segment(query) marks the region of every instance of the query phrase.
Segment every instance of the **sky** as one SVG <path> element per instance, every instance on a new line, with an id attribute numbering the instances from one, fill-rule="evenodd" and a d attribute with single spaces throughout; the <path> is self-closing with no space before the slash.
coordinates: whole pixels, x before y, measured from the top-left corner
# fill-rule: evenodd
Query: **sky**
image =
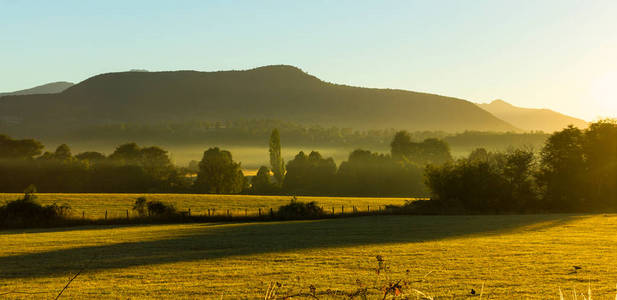
<path id="1" fill-rule="evenodd" d="M 433 93 L 479 102 L 502 99 L 518 106 L 547 108 L 589 120 L 617 116 L 617 1 L 524 0 L 422 1 L 214 1 L 92 1 L 88 0 L 68 1 L 0 0 L 0 91 L 15 91 L 54 81 L 79 82 L 100 73 L 142 69 L 153 71 L 174 70 L 192 70 L 207 71 L 248 69 L 264 65 L 290 64 L 329 82 L 368 87 L 393 88 Z"/>

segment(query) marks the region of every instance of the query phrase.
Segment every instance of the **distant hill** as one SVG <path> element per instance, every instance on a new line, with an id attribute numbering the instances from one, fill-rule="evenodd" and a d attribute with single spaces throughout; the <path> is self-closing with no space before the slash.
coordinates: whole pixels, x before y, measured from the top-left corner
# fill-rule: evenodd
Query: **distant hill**
<path id="1" fill-rule="evenodd" d="M 497 131 L 516 131 L 515 127 L 468 101 L 444 96 L 400 90 L 364 88 L 327 83 L 292 66 L 277 65 L 242 71 L 199 72 L 195 71 L 153 72 L 128 72 L 101 74 L 88 79 L 57 94 L 6 96 L 0 102 L 0 131 L 21 136 L 44 137 L 103 124 L 116 124 L 120 123 L 147 124 L 166 122 L 187 122 L 191 120 L 217 121 L 236 120 L 257 120 L 262 119 L 287 120 L 303 124 L 313 124 L 361 129 L 378 128 L 392 128 L 414 130 L 439 130 L 453 132 L 468 130 Z"/>
<path id="2" fill-rule="evenodd" d="M 0 97 L 11 95 L 20 95 L 43 94 L 52 94 L 59 93 L 74 85 L 73 83 L 67 82 L 54 82 L 38 86 L 28 89 L 21 90 L 13 92 L 4 93 L 0 93 Z"/>
<path id="3" fill-rule="evenodd" d="M 527 131 L 538 130 L 550 133 L 571 125 L 581 128 L 587 127 L 587 122 L 583 120 L 572 117 L 547 109 L 536 109 L 516 107 L 502 100 L 496 100 L 487 104 L 477 104 L 482 108 L 499 118 L 517 127 Z"/>

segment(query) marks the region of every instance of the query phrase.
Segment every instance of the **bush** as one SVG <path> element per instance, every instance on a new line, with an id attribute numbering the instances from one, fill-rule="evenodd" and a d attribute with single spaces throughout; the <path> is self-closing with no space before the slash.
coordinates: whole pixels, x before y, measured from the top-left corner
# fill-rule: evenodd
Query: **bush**
<path id="1" fill-rule="evenodd" d="M 160 201 L 148 201 L 147 206 L 148 212 L 150 216 L 168 216 L 173 215 L 176 213 L 176 209 L 173 205 L 164 203 Z"/>
<path id="2" fill-rule="evenodd" d="M 160 201 L 147 201 L 146 197 L 138 197 L 133 206 L 133 210 L 137 212 L 140 217 L 151 216 L 171 216 L 176 214 L 176 210 L 173 205 L 164 203 Z"/>
<path id="3" fill-rule="evenodd" d="M 306 218 L 313 218 L 318 217 L 324 215 L 323 209 L 317 205 L 316 201 L 306 202 L 308 203 L 297 201 L 297 197 L 293 196 L 289 204 L 279 207 L 277 212 L 277 216 L 281 218 L 287 219 Z"/>
<path id="4" fill-rule="evenodd" d="M 26 191 L 23 198 L 9 202 L 0 207 L 0 227 L 28 227 L 45 225 L 49 225 L 56 221 L 61 220 L 67 217 L 70 211 L 70 206 L 66 205 L 58 205 L 55 203 L 51 205 L 42 205 L 36 202 L 35 188 L 29 187 Z"/>

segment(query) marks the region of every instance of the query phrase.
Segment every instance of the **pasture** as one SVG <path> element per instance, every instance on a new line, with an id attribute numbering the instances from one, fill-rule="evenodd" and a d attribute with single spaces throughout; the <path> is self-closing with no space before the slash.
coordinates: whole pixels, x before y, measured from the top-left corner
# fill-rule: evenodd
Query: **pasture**
<path id="1" fill-rule="evenodd" d="M 83 212 L 86 218 L 95 219 L 104 218 L 106 209 L 109 217 L 125 217 L 128 209 L 130 215 L 135 215 L 131 210 L 136 199 L 143 196 L 150 200 L 157 200 L 172 204 L 179 210 L 184 211 L 191 209 L 192 214 L 207 214 L 207 209 L 214 210 L 215 214 L 227 214 L 227 209 L 231 215 L 242 216 L 246 213 L 250 215 L 258 215 L 260 207 L 263 213 L 267 213 L 271 209 L 275 209 L 290 202 L 291 196 L 267 196 L 233 195 L 183 194 L 73 194 L 51 193 L 37 193 L 38 201 L 43 204 L 68 204 L 72 209 L 72 214 L 77 217 L 81 217 Z M 356 206 L 358 211 L 374 210 L 389 204 L 401 205 L 412 198 L 376 198 L 354 197 L 306 197 L 302 196 L 297 199 L 304 202 L 315 201 L 329 213 L 333 207 L 336 213 L 341 213 L 341 205 L 346 212 L 352 212 L 352 207 Z M 0 203 L 17 199 L 24 194 L 6 194 L 0 194 Z"/>
<path id="2" fill-rule="evenodd" d="M 590 289 L 595 299 L 615 299 L 617 278 L 617 215 L 401 216 L 381 216 L 304 221 L 249 223 L 77 227 L 71 228 L 0 231 L 0 294 L 10 292 L 25 292 L 29 294 L 7 294 L 3 297 L 24 297 L 53 298 L 74 274 L 84 269 L 62 296 L 68 298 L 146 298 L 263 299 L 270 282 L 279 282 L 278 296 L 302 292 L 308 293 L 312 284 L 318 292 L 328 290 L 352 291 L 367 287 L 371 299 L 380 297 L 382 285 L 402 279 L 408 283 L 402 292 L 414 299 L 418 295 L 415 289 L 429 296 L 441 299 L 481 299 L 559 299 L 560 288 L 566 299 L 574 299 L 573 290 L 586 295 Z M 377 255 L 384 257 L 386 269 L 377 274 Z"/>

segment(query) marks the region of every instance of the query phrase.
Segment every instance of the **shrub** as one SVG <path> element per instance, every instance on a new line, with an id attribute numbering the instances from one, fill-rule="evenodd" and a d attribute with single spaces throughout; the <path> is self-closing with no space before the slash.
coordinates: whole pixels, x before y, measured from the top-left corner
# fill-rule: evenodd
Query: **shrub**
<path id="1" fill-rule="evenodd" d="M 143 217 L 147 215 L 147 206 L 146 208 L 147 202 L 146 197 L 139 197 L 135 202 L 132 209 L 137 212 L 140 217 Z"/>
<path id="2" fill-rule="evenodd" d="M 23 198 L 9 202 L 0 207 L 0 227 L 28 227 L 45 225 L 49 225 L 68 216 L 71 207 L 67 205 L 58 205 L 55 203 L 51 205 L 42 205 L 36 202 L 35 188 L 31 186 L 25 192 Z"/>
<path id="3" fill-rule="evenodd" d="M 133 206 L 133 210 L 137 212 L 141 217 L 150 216 L 171 216 L 176 214 L 176 210 L 173 205 L 164 203 L 160 201 L 147 201 L 146 197 L 138 197 Z"/>
<path id="4" fill-rule="evenodd" d="M 150 216 L 168 216 L 173 215 L 176 213 L 176 209 L 173 205 L 164 203 L 160 201 L 148 201 L 147 206 L 148 212 Z"/>
<path id="5" fill-rule="evenodd" d="M 277 215 L 278 217 L 287 219 L 304 218 L 313 218 L 318 217 L 324 215 L 323 209 L 317 205 L 316 201 L 307 202 L 303 202 L 297 201 L 297 197 L 293 196 L 289 204 L 278 207 Z"/>

